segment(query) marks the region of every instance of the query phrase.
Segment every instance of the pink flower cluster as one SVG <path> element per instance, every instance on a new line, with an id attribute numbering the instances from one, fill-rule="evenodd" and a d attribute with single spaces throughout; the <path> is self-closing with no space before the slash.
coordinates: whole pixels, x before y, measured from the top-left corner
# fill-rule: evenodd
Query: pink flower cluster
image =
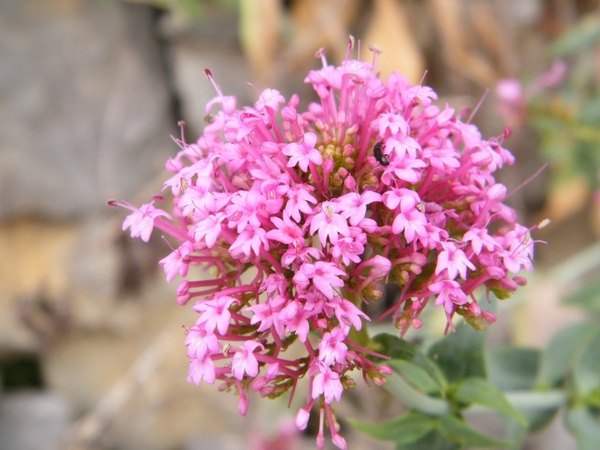
<path id="1" fill-rule="evenodd" d="M 300 378 L 308 378 L 309 397 L 295 418 L 299 429 L 306 427 L 311 408 L 316 404 L 321 414 L 318 447 L 324 447 L 323 422 L 328 421 L 334 445 L 346 449 L 331 407 L 354 382 L 349 373 L 360 369 L 365 380 L 382 384 L 390 369 L 373 363 L 366 345 L 362 303 L 382 298 L 382 286 L 392 282 L 400 285 L 401 294 L 389 312 L 400 330 L 421 326 L 420 314 L 431 299 L 444 309 L 450 329 L 456 313 L 478 328 L 496 319 L 480 309 L 472 293 L 481 285 L 505 298 L 524 280 L 511 274 L 531 269 L 533 246 L 527 229 L 517 223 L 514 211 L 503 204 L 507 188 L 494 180 L 493 172 L 514 160 L 498 139 L 484 140 L 476 127 L 457 118 L 453 109 L 434 105 L 435 93 L 430 87 L 410 85 L 400 74 L 391 74 L 386 83 L 377 76 L 374 64 L 348 59 L 338 67 L 328 66 L 322 53 L 323 69 L 311 71 L 305 81 L 313 86 L 320 100 L 299 112 L 300 99 L 294 94 L 288 101 L 275 89 L 264 90 L 253 107 L 236 108 L 236 98 L 224 95 L 215 83 L 218 95 L 205 108 L 210 117 L 202 135 L 194 144 L 178 141 L 181 151 L 165 165 L 173 175 L 163 185 L 173 193 L 173 205 L 169 212 L 155 208 L 154 202 L 136 208 L 125 202 L 111 202 L 132 210 L 123 226 L 147 242 L 154 227 L 179 243 L 177 248 L 160 262 L 170 283 L 178 275 L 184 278 L 177 291 L 179 305 L 192 301 L 199 318 L 189 330 L 185 342 L 190 363 L 189 380 L 195 384 L 221 382 L 223 390 L 237 389 L 240 413 L 247 413 L 249 389 L 265 397 L 275 397 L 295 388 Z M 209 279 L 195 279 L 189 266 L 202 266 L 211 274 Z M 305 356 L 286 358 L 286 349 L 299 342 Z"/>

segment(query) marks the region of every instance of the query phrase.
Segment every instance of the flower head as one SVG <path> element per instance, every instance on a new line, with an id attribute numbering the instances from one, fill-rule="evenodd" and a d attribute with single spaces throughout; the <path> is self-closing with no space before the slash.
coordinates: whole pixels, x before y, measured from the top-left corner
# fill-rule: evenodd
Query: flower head
<path id="1" fill-rule="evenodd" d="M 180 244 L 160 262 L 169 282 L 179 275 L 185 278 L 178 290 L 178 303 L 184 304 L 193 299 L 198 318 L 185 340 L 190 363 L 189 380 L 194 383 L 218 381 L 239 392 L 241 413 L 248 411 L 247 389 L 273 398 L 291 389 L 303 379 L 308 379 L 310 393 L 295 422 L 305 428 L 310 408 L 318 402 L 322 421 L 329 422 L 333 444 L 345 449 L 331 406 L 340 400 L 346 387 L 353 385 L 350 373 L 357 369 L 380 385 L 390 369 L 371 362 L 369 351 L 353 341 L 351 329 L 360 330 L 369 319 L 360 308 L 364 300 L 382 298 L 381 286 L 391 281 L 401 286 L 401 295 L 389 313 L 403 334 L 410 326 L 421 327 L 420 313 L 431 300 L 445 311 L 450 329 L 455 313 L 478 325 L 494 321 L 479 308 L 471 293 L 480 286 L 506 297 L 521 284 L 512 273 L 531 268 L 533 246 L 528 230 L 515 222 L 515 212 L 502 203 L 507 189 L 494 181 L 493 171 L 514 160 L 498 138 L 485 141 L 473 125 L 462 123 L 451 108 L 434 105 L 436 94 L 429 87 L 411 85 L 397 73 L 385 81 L 378 78 L 376 69 L 371 63 L 349 60 L 336 67 L 328 65 L 322 52 L 324 67 L 310 72 L 305 81 L 312 84 L 320 100 L 301 112 L 297 94 L 287 102 L 277 90 L 264 90 L 254 105 L 237 109 L 235 98 L 224 96 L 216 83 L 217 97 L 207 105 L 207 111 L 220 108 L 195 144 L 177 141 L 182 150 L 166 164 L 172 176 L 164 185 L 174 195 L 172 212 L 166 213 L 149 203 L 138 209 L 124 202 L 119 204 L 133 211 L 123 222 L 133 235 L 147 241 L 155 227 Z M 301 358 L 286 358 L 286 350 L 296 340 L 307 349 Z M 195 280 L 191 265 L 211 269 L 211 279 Z M 241 277 L 250 268 L 253 275 Z"/>

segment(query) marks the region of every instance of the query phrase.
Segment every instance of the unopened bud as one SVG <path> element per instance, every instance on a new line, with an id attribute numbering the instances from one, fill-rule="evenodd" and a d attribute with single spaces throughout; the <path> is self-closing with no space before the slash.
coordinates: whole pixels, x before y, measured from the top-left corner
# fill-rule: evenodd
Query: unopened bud
<path id="1" fill-rule="evenodd" d="M 502 201 L 506 197 L 506 193 L 507 191 L 505 186 L 499 183 L 496 184 L 490 187 L 486 194 L 487 197 L 492 200 Z"/>
<path id="2" fill-rule="evenodd" d="M 487 166 L 493 162 L 493 158 L 492 157 L 488 152 L 483 151 L 479 151 L 471 154 L 470 157 L 471 160 L 476 166 L 483 167 Z"/>
<path id="3" fill-rule="evenodd" d="M 296 426 L 299 430 L 303 430 L 306 429 L 310 415 L 309 411 L 303 408 L 300 408 L 296 416 L 295 421 Z"/>
<path id="4" fill-rule="evenodd" d="M 350 191 L 354 191 L 356 187 L 356 183 L 355 179 L 351 176 L 347 176 L 344 181 L 344 186 Z"/>
<path id="5" fill-rule="evenodd" d="M 374 383 L 379 386 L 384 386 L 387 381 L 387 380 L 384 376 L 379 373 L 374 372 L 369 374 Z"/>
<path id="6" fill-rule="evenodd" d="M 268 382 L 265 377 L 260 377 L 255 379 L 251 386 L 252 390 L 257 391 L 261 390 L 267 383 Z"/>
<path id="7" fill-rule="evenodd" d="M 332 443 L 338 448 L 342 450 L 346 450 L 347 448 L 347 444 L 344 438 L 340 435 L 336 433 L 332 438 Z"/>
<path id="8" fill-rule="evenodd" d="M 500 279 L 505 276 L 505 271 L 500 268 L 496 266 L 491 266 L 486 268 L 486 270 L 489 276 L 494 279 Z"/>
<path id="9" fill-rule="evenodd" d="M 245 416 L 247 412 L 248 408 L 249 402 L 248 398 L 246 396 L 242 396 L 239 401 L 238 404 L 238 410 L 240 414 L 240 415 Z"/>
<path id="10" fill-rule="evenodd" d="M 353 389 L 356 387 L 356 383 L 352 378 L 345 376 L 340 380 L 344 389 Z"/>
<path id="11" fill-rule="evenodd" d="M 518 276 L 514 276 L 516 277 L 513 277 L 514 282 L 518 284 L 520 286 L 525 286 L 527 285 L 527 281 L 524 277 Z"/>
<path id="12" fill-rule="evenodd" d="M 505 289 L 512 291 L 514 291 L 518 288 L 518 284 L 516 282 L 509 278 L 502 278 L 500 281 L 501 286 Z"/>
<path id="13" fill-rule="evenodd" d="M 169 158 L 165 164 L 165 166 L 166 170 L 172 173 L 176 173 L 180 171 L 184 166 L 184 164 L 180 161 L 176 159 L 170 158 Z"/>
<path id="14" fill-rule="evenodd" d="M 387 376 L 388 376 L 392 375 L 393 371 L 392 370 L 389 366 L 384 365 L 380 365 L 378 369 L 380 374 Z"/>
<path id="15" fill-rule="evenodd" d="M 481 318 L 484 320 L 489 324 L 495 323 L 497 319 L 495 315 L 487 311 L 482 311 Z"/>

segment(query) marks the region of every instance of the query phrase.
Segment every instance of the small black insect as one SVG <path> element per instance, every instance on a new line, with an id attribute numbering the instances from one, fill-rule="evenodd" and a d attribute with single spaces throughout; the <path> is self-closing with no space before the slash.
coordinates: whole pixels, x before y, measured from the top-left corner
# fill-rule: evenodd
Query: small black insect
<path id="1" fill-rule="evenodd" d="M 379 141 L 374 145 L 373 152 L 375 159 L 383 166 L 387 166 L 389 165 L 389 161 L 386 156 L 386 155 L 383 154 L 383 150 L 385 147 L 383 141 Z"/>

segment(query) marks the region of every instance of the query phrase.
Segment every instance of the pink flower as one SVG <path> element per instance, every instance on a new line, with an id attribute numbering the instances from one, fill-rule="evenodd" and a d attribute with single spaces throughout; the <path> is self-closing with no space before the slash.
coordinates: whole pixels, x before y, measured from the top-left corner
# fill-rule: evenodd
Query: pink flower
<path id="1" fill-rule="evenodd" d="M 148 242 L 155 223 L 155 219 L 161 217 L 172 218 L 169 214 L 161 210 L 154 207 L 152 203 L 142 205 L 139 209 L 133 209 L 133 212 L 124 220 L 122 228 L 124 230 L 130 227 L 131 237 L 140 237 L 144 242 Z"/>
<path id="2" fill-rule="evenodd" d="M 444 309 L 447 314 L 453 313 L 455 305 L 462 305 L 466 303 L 467 299 L 465 294 L 460 287 L 458 282 L 450 280 L 443 280 L 443 281 L 431 284 L 429 287 L 429 291 L 439 294 L 436 300 L 435 304 L 439 306 L 443 305 Z"/>
<path id="3" fill-rule="evenodd" d="M 392 224 L 391 230 L 395 235 L 404 232 L 404 236 L 407 242 L 411 244 L 417 237 L 422 240 L 427 239 L 428 234 L 426 228 L 427 218 L 417 207 L 420 203 L 418 196 L 415 192 L 404 189 L 389 191 L 384 194 L 383 200 L 387 207 L 391 209 L 396 209 L 399 204 L 399 210 Z"/>
<path id="4" fill-rule="evenodd" d="M 318 231 L 319 240 L 324 247 L 328 238 L 334 244 L 337 240 L 340 233 L 344 236 L 349 236 L 350 233 L 346 219 L 340 214 L 338 214 L 338 204 L 331 202 L 323 202 L 321 206 L 320 212 L 313 216 L 310 227 L 310 231 L 311 235 Z"/>
<path id="5" fill-rule="evenodd" d="M 237 259 L 248 260 L 252 254 L 259 256 L 262 250 L 269 251 L 269 246 L 267 238 L 267 234 L 264 229 L 256 227 L 247 226 L 240 234 L 228 250 L 231 256 Z"/>
<path id="6" fill-rule="evenodd" d="M 188 381 L 192 382 L 198 386 L 202 380 L 209 384 L 214 384 L 216 377 L 215 365 L 211 358 L 207 355 L 201 359 L 196 359 L 194 358 L 190 360 L 190 366 L 188 378 Z"/>
<path id="7" fill-rule="evenodd" d="M 297 300 L 291 302 L 279 313 L 278 318 L 286 327 L 286 331 L 293 332 L 297 334 L 301 342 L 305 342 L 308 336 L 310 329 L 308 319 L 313 313 Z"/>
<path id="8" fill-rule="evenodd" d="M 319 345 L 319 358 L 325 365 L 330 366 L 337 362 L 338 363 L 343 363 L 345 359 L 348 348 L 343 342 L 346 337 L 341 328 L 336 327 L 330 332 L 326 332 L 323 336 L 320 344 Z"/>
<path id="9" fill-rule="evenodd" d="M 298 164 L 302 171 L 307 172 L 309 163 L 320 165 L 324 162 L 319 151 L 314 147 L 317 141 L 317 137 L 315 133 L 304 133 L 303 140 L 299 143 L 293 142 L 285 146 L 282 151 L 283 154 L 291 157 L 288 163 L 288 167 L 294 167 Z"/>
<path id="10" fill-rule="evenodd" d="M 287 194 L 288 200 L 285 207 L 285 212 L 297 222 L 301 221 L 300 213 L 309 214 L 313 213 L 313 208 L 308 204 L 312 203 L 316 205 L 317 201 L 309 192 L 315 189 L 309 185 L 302 185 L 300 184 L 290 188 Z"/>
<path id="11" fill-rule="evenodd" d="M 170 284 L 177 274 L 181 275 L 183 277 L 187 276 L 189 267 L 189 256 L 193 251 L 193 244 L 186 240 L 178 249 L 159 261 L 159 265 L 162 266 L 165 272 L 167 281 Z"/>
<path id="12" fill-rule="evenodd" d="M 304 233 L 295 223 L 291 221 L 288 215 L 284 211 L 283 218 L 273 217 L 269 220 L 278 228 L 269 231 L 266 235 L 267 238 L 273 240 L 286 244 L 294 244 L 297 246 L 304 242 L 305 237 Z"/>
<path id="13" fill-rule="evenodd" d="M 261 332 L 269 330 L 272 326 L 279 337 L 284 337 L 284 323 L 281 319 L 280 312 L 287 303 L 288 300 L 281 295 L 270 299 L 266 302 L 257 304 L 246 309 L 254 314 L 253 315 L 251 321 L 251 325 L 259 324 L 257 331 Z"/>
<path id="14" fill-rule="evenodd" d="M 435 272 L 436 276 L 445 270 L 449 279 L 454 280 L 459 273 L 462 279 L 467 280 L 467 269 L 476 270 L 475 266 L 470 262 L 463 251 L 457 248 L 455 244 L 450 242 L 441 244 L 443 250 L 439 253 Z"/>
<path id="15" fill-rule="evenodd" d="M 489 235 L 487 229 L 483 228 L 478 228 L 474 227 L 467 231 L 464 235 L 462 239 L 465 242 L 470 242 L 471 247 L 474 253 L 478 255 L 481 253 L 484 248 L 488 251 L 493 251 L 498 245 L 496 241 Z"/>
<path id="16" fill-rule="evenodd" d="M 185 340 L 185 345 L 187 348 L 187 354 L 189 358 L 202 359 L 206 356 L 219 352 L 221 346 L 215 334 L 211 332 L 207 332 L 205 328 L 200 326 L 192 326 L 189 330 Z"/>
<path id="17" fill-rule="evenodd" d="M 334 371 L 329 367 L 324 364 L 319 362 L 312 366 L 309 374 L 312 372 L 317 372 L 313 379 L 312 386 L 312 398 L 315 399 L 323 395 L 326 403 L 331 404 L 334 400 L 339 403 L 343 391 L 343 387 L 341 383 L 339 374 Z"/>
<path id="18" fill-rule="evenodd" d="M 362 232 L 353 237 L 344 237 L 337 240 L 331 250 L 331 255 L 337 259 L 342 258 L 343 263 L 346 267 L 353 263 L 361 263 L 361 256 L 364 251 L 364 244 L 367 243 L 363 241 L 362 237 L 366 237 Z"/>
<path id="19" fill-rule="evenodd" d="M 194 242 L 203 242 L 208 248 L 212 248 L 215 244 L 221 233 L 222 228 L 221 223 L 225 218 L 224 213 L 216 213 L 218 214 L 211 215 L 200 221 L 190 230 L 191 235 L 193 238 Z"/>
<path id="20" fill-rule="evenodd" d="M 339 198 L 339 202 L 338 206 L 342 217 L 349 220 L 350 225 L 355 226 L 359 224 L 361 220 L 365 218 L 366 214 L 367 206 L 372 203 L 381 201 L 381 194 L 371 191 L 365 191 L 361 194 L 355 193 L 349 193 Z"/>
<path id="21" fill-rule="evenodd" d="M 238 299 L 224 295 L 213 300 L 197 302 L 194 306 L 194 310 L 201 314 L 196 324 L 199 326 L 203 326 L 206 331 L 211 332 L 217 329 L 221 335 L 226 335 L 231 319 L 231 314 L 229 310 L 230 305 L 235 303 L 240 304 Z"/>
<path id="22" fill-rule="evenodd" d="M 300 273 L 306 276 L 306 278 L 311 279 L 314 286 L 329 299 L 333 299 L 333 287 L 340 287 L 344 286 L 344 281 L 338 277 L 346 276 L 346 272 L 338 268 L 334 263 L 321 261 L 317 261 L 315 264 L 305 263 L 300 267 Z"/>
<path id="23" fill-rule="evenodd" d="M 256 377 L 259 371 L 258 362 L 253 352 L 257 348 L 265 349 L 260 343 L 253 341 L 246 341 L 240 351 L 236 351 L 231 363 L 231 368 L 232 374 L 239 380 L 243 380 L 245 373 L 249 377 Z"/>
<path id="24" fill-rule="evenodd" d="M 518 224 L 515 211 L 504 204 L 506 188 L 494 180 L 494 171 L 515 160 L 501 144 L 505 136 L 485 140 L 475 125 L 462 122 L 453 109 L 432 104 L 437 94 L 427 86 L 414 86 L 398 73 L 380 80 L 376 65 L 347 58 L 340 66 L 329 66 L 323 52 L 318 52 L 324 67 L 310 71 L 306 78 L 319 98 L 305 109 L 298 94 L 287 100 L 275 89 L 262 90 L 253 106 L 237 107 L 235 98 L 224 95 L 207 70 L 217 95 L 205 108 L 212 118 L 196 141 L 175 140 L 181 151 L 167 161 L 168 178 L 163 187 L 173 198 L 167 213 L 147 203 L 139 209 L 125 202 L 108 202 L 132 211 L 122 226 L 147 242 L 154 227 L 176 244 L 160 262 L 169 283 L 178 275 L 184 278 L 177 290 L 177 303 L 184 305 L 191 301 L 197 316 L 184 341 L 190 364 L 188 379 L 194 384 L 219 382 L 220 389 L 238 391 L 240 414 L 248 412 L 250 389 L 265 397 L 276 397 L 306 381 L 310 387 L 306 405 L 298 412 L 296 426 L 305 428 L 310 409 L 317 404 L 321 412 L 317 445 L 325 446 L 324 430 L 328 428 L 335 446 L 346 449 L 332 406 L 352 383 L 349 372 L 362 372 L 362 376 L 381 386 L 391 370 L 372 361 L 370 347 L 354 340 L 370 319 L 362 310 L 362 302 L 382 298 L 384 285 L 392 282 L 402 287 L 388 312 L 401 333 L 423 324 L 420 314 L 431 303 L 444 309 L 449 330 L 456 313 L 478 328 L 494 321 L 480 310 L 472 294 L 479 286 L 504 297 L 525 283 L 515 272 L 532 269 L 533 245 L 528 229 Z M 303 345 L 287 350 L 296 339 Z M 199 270 L 208 270 L 209 276 L 198 276 Z"/>

